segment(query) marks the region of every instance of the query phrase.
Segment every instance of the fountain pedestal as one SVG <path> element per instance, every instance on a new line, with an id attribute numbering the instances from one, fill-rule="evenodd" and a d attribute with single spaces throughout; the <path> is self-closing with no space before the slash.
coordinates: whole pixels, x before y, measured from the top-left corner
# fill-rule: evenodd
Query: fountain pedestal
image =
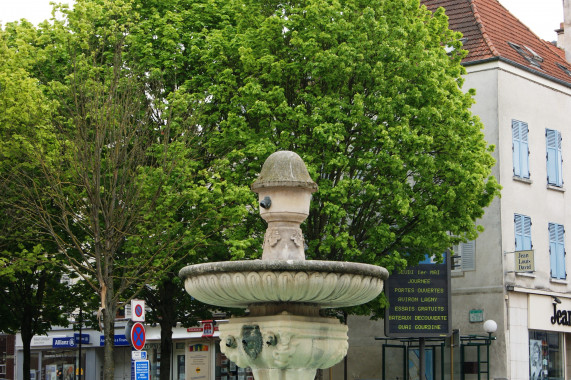
<path id="1" fill-rule="evenodd" d="M 251 367 L 255 380 L 313 380 L 317 369 L 329 368 L 343 359 L 348 349 L 347 326 L 340 323 L 338 319 L 320 316 L 320 309 L 352 306 L 366 303 L 379 295 L 383 288 L 383 281 L 389 276 L 385 268 L 358 263 L 305 260 L 303 235 L 299 225 L 308 217 L 311 194 L 318 188 L 311 179 L 301 158 L 293 152 L 276 152 L 267 159 L 257 180 L 251 189 L 259 194 L 261 215 L 268 223 L 261 260 L 238 261 L 198 264 L 183 268 L 179 275 L 184 279 L 186 291 L 198 300 L 215 306 L 248 308 L 250 313 L 245 317 L 230 319 L 228 323 L 219 325 L 221 351 L 240 367 Z"/>
<path id="2" fill-rule="evenodd" d="M 290 314 L 284 311 L 280 314 L 267 316 L 236 318 L 231 319 L 229 323 L 220 325 L 221 351 L 232 361 L 240 367 L 251 367 L 255 378 L 259 380 L 314 380 L 317 368 L 327 368 L 339 362 L 346 354 L 348 346 L 347 341 L 347 326 L 340 324 L 338 320 L 330 318 L 299 316 Z"/>

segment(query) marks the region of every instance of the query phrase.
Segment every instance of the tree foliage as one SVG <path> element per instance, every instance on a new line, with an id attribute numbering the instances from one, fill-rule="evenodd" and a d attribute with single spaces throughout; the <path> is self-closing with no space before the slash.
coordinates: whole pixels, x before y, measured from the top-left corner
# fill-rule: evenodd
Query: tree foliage
<path id="1" fill-rule="evenodd" d="M 483 136 L 481 122 L 470 113 L 473 91 L 462 92 L 461 35 L 449 30 L 444 12 L 431 13 L 416 0 L 338 1 L 313 0 L 301 1 L 244 1 L 227 2 L 205 1 L 137 2 L 143 18 L 134 31 L 133 42 L 140 57 L 155 68 L 154 75 L 176 79 L 176 87 L 187 94 L 188 106 L 206 138 L 208 155 L 227 164 L 221 175 L 235 183 L 251 184 L 264 159 L 277 149 L 295 150 L 303 157 L 320 189 L 314 196 L 310 216 L 305 226 L 308 257 L 316 259 L 351 260 L 384 265 L 391 270 L 415 263 L 426 254 L 440 254 L 459 241 L 477 237 L 478 228 L 475 222 L 500 189 L 490 172 L 494 162 Z M 234 255 L 255 257 L 257 253 L 237 250 Z M 454 47 L 455 52 L 448 55 L 444 46 Z"/>
<path id="2" fill-rule="evenodd" d="M 34 148 L 34 141 L 41 140 L 49 144 L 51 132 L 50 116 L 53 111 L 53 103 L 46 98 L 39 87 L 37 79 L 33 78 L 28 71 L 31 64 L 26 49 L 19 54 L 9 48 L 4 39 L 4 34 L 0 31 L 0 122 L 0 190 L 3 194 L 0 203 L 0 318 L 3 322 L 0 328 L 3 333 L 21 333 L 24 354 L 22 364 L 24 380 L 30 377 L 30 346 L 33 335 L 46 333 L 53 325 L 67 325 L 67 317 L 76 305 L 75 299 L 69 297 L 71 290 L 66 283 L 61 281 L 63 276 L 68 275 L 68 270 L 56 246 L 35 221 L 30 219 L 19 205 L 21 198 L 21 188 L 17 184 L 26 178 L 35 177 L 41 170 L 29 157 Z"/>
<path id="3" fill-rule="evenodd" d="M 24 177 L 36 186 L 26 186 L 36 220 L 58 244 L 69 263 L 101 297 L 108 322 L 118 304 L 139 293 L 149 281 L 159 293 L 177 267 L 186 263 L 260 257 L 264 225 L 258 215 L 254 195 L 247 190 L 256 177 L 265 158 L 280 148 L 300 153 L 319 188 L 313 199 L 310 216 L 303 226 L 309 259 L 358 261 L 386 266 L 390 271 L 417 263 L 426 254 L 440 254 L 461 240 L 476 238 L 479 227 L 475 222 L 500 189 L 490 172 L 494 163 L 481 131 L 483 125 L 470 112 L 473 92 L 462 92 L 461 36 L 449 30 L 444 12 L 430 13 L 415 0 L 301 0 L 297 1 L 207 0 L 77 0 L 72 11 L 61 8 L 65 21 L 53 20 L 36 28 L 25 24 L 8 26 L 2 38 L 10 49 L 29 59 L 27 69 L 53 109 L 53 134 L 38 139 L 41 175 Z M 383 303 L 377 300 L 356 312 L 378 313 Z M 447 55 L 445 45 L 456 49 Z M 38 177 L 49 185 L 39 187 Z"/>

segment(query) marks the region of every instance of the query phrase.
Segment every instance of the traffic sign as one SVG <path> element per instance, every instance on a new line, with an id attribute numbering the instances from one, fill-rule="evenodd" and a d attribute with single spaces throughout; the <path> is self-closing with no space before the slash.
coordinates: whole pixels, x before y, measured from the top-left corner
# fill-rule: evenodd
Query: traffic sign
<path id="1" fill-rule="evenodd" d="M 147 360 L 147 351 L 132 351 L 132 360 L 136 361 L 141 360 Z"/>
<path id="2" fill-rule="evenodd" d="M 131 320 L 137 322 L 144 322 L 145 320 L 145 301 L 143 300 L 131 300 Z"/>
<path id="3" fill-rule="evenodd" d="M 149 380 L 149 361 L 147 360 L 139 360 L 141 361 L 136 361 L 134 362 L 135 376 L 135 380 Z"/>
<path id="4" fill-rule="evenodd" d="M 146 340 L 146 335 L 144 326 L 140 323 L 138 322 L 133 325 L 133 326 L 131 330 L 131 341 L 134 348 L 139 351 L 142 350 L 145 344 Z"/>

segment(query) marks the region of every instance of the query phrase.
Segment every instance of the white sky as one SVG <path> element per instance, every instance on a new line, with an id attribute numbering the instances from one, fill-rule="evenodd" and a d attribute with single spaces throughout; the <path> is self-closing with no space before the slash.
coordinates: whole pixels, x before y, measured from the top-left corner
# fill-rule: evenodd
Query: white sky
<path id="1" fill-rule="evenodd" d="M 563 11 L 562 0 L 499 0 L 503 5 L 540 37 L 551 42 L 557 39 L 554 30 L 559 28 L 560 23 L 563 22 Z M 50 0 L 0 0 L 0 23 L 5 24 L 6 22 L 18 20 L 21 18 L 25 18 L 36 24 L 43 20 L 51 17 L 51 9 Z M 74 0 L 60 0 L 56 2 L 72 4 Z"/>

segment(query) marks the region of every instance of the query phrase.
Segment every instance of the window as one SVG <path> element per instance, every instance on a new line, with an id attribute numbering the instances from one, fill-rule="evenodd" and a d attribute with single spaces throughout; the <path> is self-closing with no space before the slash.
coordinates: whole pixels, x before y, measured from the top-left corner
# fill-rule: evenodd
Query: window
<path id="1" fill-rule="evenodd" d="M 530 380 L 547 379 L 557 380 L 565 378 L 565 372 L 564 368 L 565 358 L 565 352 L 563 338 L 562 334 L 554 332 L 530 330 L 529 335 L 530 376 Z"/>
<path id="2" fill-rule="evenodd" d="M 508 45 L 518 52 L 518 53 L 532 65 L 538 68 L 541 68 L 541 63 L 545 60 L 530 48 L 524 45 L 522 46 L 508 41 Z"/>
<path id="3" fill-rule="evenodd" d="M 459 269 L 465 271 L 475 270 L 475 241 L 469 241 L 465 243 L 461 243 L 458 245 L 453 247 L 454 253 L 459 256 L 459 260 L 455 262 L 460 264 Z"/>
<path id="4" fill-rule="evenodd" d="M 515 250 L 517 251 L 532 250 L 531 233 L 531 221 L 530 217 L 524 215 L 514 214 L 515 232 Z"/>
<path id="5" fill-rule="evenodd" d="M 528 135 L 528 127 L 527 123 L 515 120 L 512 120 L 512 139 L 513 161 L 514 166 L 513 171 L 515 176 L 523 178 L 530 178 L 529 167 L 529 158 Z"/>
<path id="6" fill-rule="evenodd" d="M 561 142 L 561 134 L 555 130 L 546 129 L 546 135 L 547 153 L 546 157 L 547 161 L 547 180 L 548 184 L 556 186 L 563 186 L 562 173 L 562 165 Z"/>
<path id="7" fill-rule="evenodd" d="M 549 223 L 549 246 L 551 270 L 551 277 L 557 279 L 566 279 L 565 260 L 564 233 L 564 229 L 563 225 L 553 223 Z"/>

